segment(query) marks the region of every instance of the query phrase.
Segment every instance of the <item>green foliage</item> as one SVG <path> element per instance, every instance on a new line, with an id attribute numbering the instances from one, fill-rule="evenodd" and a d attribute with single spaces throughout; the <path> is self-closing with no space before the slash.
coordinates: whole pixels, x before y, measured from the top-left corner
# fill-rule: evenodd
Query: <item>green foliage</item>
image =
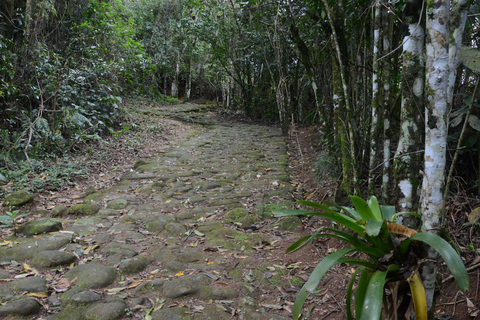
<path id="1" fill-rule="evenodd" d="M 277 210 L 273 212 L 276 217 L 299 215 L 314 215 L 323 217 L 331 220 L 347 230 L 328 228 L 319 229 L 313 235 L 302 238 L 288 248 L 286 252 L 294 252 L 304 247 L 315 239 L 321 237 L 335 238 L 348 244 L 351 248 L 342 249 L 328 255 L 316 267 L 309 278 L 300 291 L 296 299 L 293 310 L 293 319 L 300 319 L 303 306 L 309 293 L 316 292 L 317 288 L 326 272 L 336 264 L 345 263 L 360 266 L 352 276 L 347 294 L 347 313 L 348 319 L 353 319 L 353 313 L 351 309 L 351 300 L 355 295 L 355 319 L 380 319 L 385 290 L 387 284 L 399 283 L 410 289 L 415 305 L 415 311 L 418 319 L 426 315 L 425 290 L 416 276 L 422 263 L 415 252 L 420 241 L 429 245 L 441 255 L 455 279 L 460 290 L 464 291 L 468 289 L 470 284 L 468 274 L 462 261 L 455 250 L 444 240 L 435 234 L 426 232 L 419 232 L 404 226 L 395 224 L 395 220 L 399 215 L 408 213 L 395 213 L 395 208 L 391 206 L 381 206 L 375 197 L 371 197 L 368 202 L 356 196 L 351 196 L 354 208 L 341 206 L 329 202 L 317 203 L 299 200 L 299 204 L 311 207 L 320 211 L 290 210 Z M 405 300 L 408 292 L 399 292 L 398 295 L 392 295 L 389 299 L 397 299 L 402 295 Z M 386 301 L 387 305 L 385 310 L 392 310 L 388 305 L 398 306 L 397 301 Z M 391 311 L 401 315 L 408 310 L 398 310 Z M 358 284 L 354 293 L 354 283 L 358 278 Z M 363 253 L 358 259 L 356 253 Z"/>
<path id="2" fill-rule="evenodd" d="M 334 156 L 330 155 L 327 151 L 320 151 L 316 159 L 313 163 L 313 165 L 315 176 L 315 181 L 320 185 L 325 185 L 334 182 L 338 180 L 341 174 L 341 169 L 339 165 L 338 159 Z"/>
<path id="3" fill-rule="evenodd" d="M 6 210 L 5 215 L 0 215 L 0 228 L 6 228 L 4 227 L 13 228 L 15 234 L 16 234 L 17 228 L 17 222 L 18 220 L 31 214 L 31 213 L 20 214 L 20 210 L 13 210 L 9 209 L 12 211 L 7 211 Z"/>
<path id="4" fill-rule="evenodd" d="M 15 166 L 7 167 L 0 167 L 0 175 L 2 182 L 9 182 L 11 190 L 27 190 L 33 192 L 37 192 L 54 191 L 74 182 L 75 179 L 88 177 L 89 171 L 84 163 L 73 163 L 67 158 L 64 159 L 39 161 L 31 158 L 29 163 L 25 161 L 17 162 Z M 0 192 L 0 196 L 6 195 Z M 34 170 L 32 172 L 32 166 Z"/>

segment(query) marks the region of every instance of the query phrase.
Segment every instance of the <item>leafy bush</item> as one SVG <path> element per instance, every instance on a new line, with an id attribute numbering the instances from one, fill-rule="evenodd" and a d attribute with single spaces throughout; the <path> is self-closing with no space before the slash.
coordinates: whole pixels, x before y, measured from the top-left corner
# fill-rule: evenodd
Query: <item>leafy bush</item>
<path id="1" fill-rule="evenodd" d="M 353 273 L 348 288 L 346 299 L 348 319 L 353 319 L 353 313 L 356 319 L 365 320 L 381 319 L 383 299 L 387 287 L 394 291 L 390 296 L 390 301 L 386 300 L 384 310 L 395 318 L 406 313 L 409 304 L 399 303 L 401 299 L 407 300 L 407 292 L 403 292 L 398 288 L 409 287 L 417 319 L 427 319 L 427 307 L 424 287 L 420 279 L 418 270 L 422 263 L 415 253 L 416 247 L 421 241 L 437 251 L 444 260 L 454 277 L 460 290 L 465 291 L 470 287 L 469 277 L 461 259 L 456 252 L 445 240 L 433 233 L 422 232 L 394 223 L 398 215 L 411 213 L 395 213 L 394 206 L 380 206 L 376 198 L 371 197 L 368 203 L 356 196 L 351 196 L 355 208 L 345 207 L 329 202 L 317 203 L 299 200 L 299 204 L 309 206 L 322 212 L 299 210 L 275 210 L 274 215 L 278 217 L 297 215 L 315 215 L 330 219 L 354 234 L 333 228 L 323 228 L 316 231 L 313 235 L 302 238 L 289 247 L 287 252 L 293 252 L 304 247 L 318 237 L 327 237 L 337 239 L 348 244 L 349 248 L 339 250 L 326 256 L 316 267 L 298 294 L 293 309 L 293 319 L 299 319 L 308 294 L 315 292 L 326 272 L 335 265 L 342 263 L 357 265 L 358 269 Z M 351 309 L 351 302 L 355 292 L 355 313 Z M 364 253 L 358 258 L 351 255 L 356 253 Z M 354 286 L 358 278 L 358 282 L 355 291 Z"/>

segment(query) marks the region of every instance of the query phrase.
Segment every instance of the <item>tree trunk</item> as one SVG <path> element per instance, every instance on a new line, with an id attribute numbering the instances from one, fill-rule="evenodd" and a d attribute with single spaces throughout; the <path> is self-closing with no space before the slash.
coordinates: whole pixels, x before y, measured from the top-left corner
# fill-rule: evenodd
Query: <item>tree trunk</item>
<path id="1" fill-rule="evenodd" d="M 383 129 L 384 127 L 383 136 L 384 139 L 383 144 L 383 165 L 382 188 L 382 202 L 387 204 L 393 195 L 391 185 L 391 176 L 392 172 L 391 167 L 391 139 L 393 134 L 389 117 L 390 96 L 391 60 L 391 56 L 389 55 L 383 62 L 382 74 L 383 92 Z M 386 0 L 381 0 L 385 3 L 382 6 L 382 19 L 384 35 L 383 36 L 383 47 L 382 56 L 386 54 L 390 54 L 392 39 L 393 39 L 393 15 L 390 15 L 386 8 Z"/>
<path id="2" fill-rule="evenodd" d="M 342 156 L 348 157 L 346 166 L 350 168 L 350 172 L 349 177 L 343 176 L 342 184 L 346 187 L 346 190 L 350 190 L 357 194 L 358 180 L 358 168 L 356 164 L 355 139 L 350 119 L 353 115 L 352 113 L 349 93 L 347 79 L 348 81 L 348 76 L 344 59 L 346 59 L 345 52 L 346 50 L 340 47 L 345 45 L 345 41 L 339 41 L 339 33 L 337 33 L 337 28 L 341 35 L 343 35 L 343 28 L 336 23 L 338 21 L 343 21 L 343 7 L 341 7 L 341 3 L 337 3 L 338 6 L 335 19 L 334 18 L 328 4 L 327 0 L 323 0 L 332 32 L 332 37 L 336 54 L 338 66 L 338 72 L 340 77 L 343 99 L 343 105 L 346 107 L 343 113 L 343 121 L 342 125 L 347 134 L 341 140 L 349 139 L 344 143 L 348 143 L 349 154 L 344 154 L 342 150 Z M 351 179 L 352 184 L 349 188 L 344 185 L 346 183 L 345 178 Z M 343 129 L 339 128 L 340 132 Z"/>
<path id="3" fill-rule="evenodd" d="M 459 54 L 462 44 L 462 39 L 468 12 L 470 1 L 466 0 L 452 0 L 452 7 L 450 21 L 450 29 L 451 35 L 449 39 L 449 64 L 450 66 L 448 82 L 448 111 L 452 110 L 453 102 L 453 97 L 458 67 L 460 63 L 459 58 Z M 452 162 L 444 192 L 444 200 L 448 201 L 451 176 L 453 172 L 455 161 Z M 458 148 L 455 154 L 458 155 Z M 468 120 L 467 116 L 465 120 L 466 121 Z"/>
<path id="4" fill-rule="evenodd" d="M 426 77 L 425 88 L 427 103 L 425 113 L 425 141 L 424 172 L 421 197 L 422 231 L 439 232 L 444 219 L 444 200 L 443 196 L 445 177 L 446 151 L 448 129 L 447 125 L 448 109 L 449 46 L 449 30 L 450 0 L 445 0 L 427 1 L 426 16 Z M 429 316 L 433 318 L 434 293 L 437 267 L 436 262 L 428 262 L 422 265 L 421 272 L 426 291 Z M 437 259 L 437 254 L 432 248 L 426 248 L 424 258 Z"/>
<path id="5" fill-rule="evenodd" d="M 424 51 L 424 30 L 423 19 L 421 15 L 423 0 L 411 0 L 407 2 L 405 22 L 406 20 L 406 32 L 403 42 L 403 59 L 401 117 L 400 124 L 400 135 L 394 161 L 394 176 L 398 191 L 399 198 L 397 203 L 400 211 L 411 211 L 415 209 L 417 200 L 417 190 L 419 183 L 419 170 L 420 156 L 418 153 L 422 147 L 420 137 L 423 133 L 421 130 L 420 114 L 423 108 L 424 84 L 424 75 L 425 76 L 423 59 Z"/>
<path id="6" fill-rule="evenodd" d="M 380 50 L 382 29 L 381 14 L 381 0 L 376 0 L 374 12 L 373 50 L 372 79 L 372 93 L 371 110 L 370 133 L 370 137 L 369 141 L 370 145 L 369 171 L 368 180 L 368 190 L 370 194 L 375 194 L 375 174 L 374 170 L 377 163 L 377 153 L 380 139 L 379 124 L 379 113 L 381 112 L 379 109 L 379 97 L 380 93 L 379 86 L 379 75 L 380 71 L 378 58 Z"/>

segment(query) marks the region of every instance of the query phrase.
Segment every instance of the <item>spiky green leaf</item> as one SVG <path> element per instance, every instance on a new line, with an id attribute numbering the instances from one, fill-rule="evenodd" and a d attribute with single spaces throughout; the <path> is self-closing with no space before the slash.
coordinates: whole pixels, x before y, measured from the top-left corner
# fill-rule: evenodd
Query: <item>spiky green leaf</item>
<path id="1" fill-rule="evenodd" d="M 384 222 L 371 219 L 368 219 L 366 222 L 365 226 L 366 228 L 366 232 L 369 236 L 373 237 L 377 237 L 380 233 L 382 231 L 382 227 L 384 224 Z"/>
<path id="2" fill-rule="evenodd" d="M 384 286 L 386 282 L 386 278 L 387 272 L 378 270 L 372 276 L 368 284 L 366 291 L 361 314 L 360 320 L 375 320 L 380 319 L 381 313 L 381 309 L 383 301 Z"/>
<path id="3" fill-rule="evenodd" d="M 296 215 L 311 215 L 320 216 L 329 219 L 338 223 L 355 232 L 363 237 L 365 236 L 364 232 L 365 228 L 359 225 L 351 218 L 342 214 L 334 212 L 333 214 L 330 213 L 316 212 L 300 210 L 286 209 L 284 210 L 274 210 L 272 214 L 276 217 L 280 217 Z"/>
<path id="4" fill-rule="evenodd" d="M 355 249 L 349 248 L 339 250 L 326 256 L 315 268 L 307 281 L 301 289 L 296 298 L 292 311 L 294 320 L 299 319 L 303 306 L 308 295 L 308 293 L 315 291 L 326 272 L 334 265 L 338 263 L 339 259 L 343 258 L 347 254 L 355 251 Z"/>
<path id="5" fill-rule="evenodd" d="M 451 246 L 443 239 L 437 235 L 429 232 L 421 232 L 412 236 L 411 239 L 421 241 L 427 244 L 439 253 L 447 265 L 450 271 L 454 277 L 459 288 L 462 292 L 470 288 L 470 279 L 467 271 L 460 257 L 457 253 L 452 246 Z"/>
<path id="6" fill-rule="evenodd" d="M 360 215 L 362 219 L 365 223 L 368 219 L 379 220 L 372 211 L 368 203 L 361 198 L 357 196 L 352 196 L 350 197 L 353 203 L 355 208 Z"/>

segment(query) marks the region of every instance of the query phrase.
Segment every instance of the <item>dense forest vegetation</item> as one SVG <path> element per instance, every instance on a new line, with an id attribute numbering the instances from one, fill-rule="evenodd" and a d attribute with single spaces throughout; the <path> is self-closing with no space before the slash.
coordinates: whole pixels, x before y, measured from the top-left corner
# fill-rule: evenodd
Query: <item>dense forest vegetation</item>
<path id="1" fill-rule="evenodd" d="M 445 203 L 452 193 L 478 194 L 480 189 L 480 111 L 478 101 L 478 46 L 480 41 L 479 2 L 471 0 L 434 1 L 410 0 L 335 1 L 293 0 L 278 1 L 268 0 L 145 0 L 141 1 L 121 0 L 3 0 L 0 5 L 0 153 L 2 158 L 0 179 L 6 182 L 30 171 L 41 170 L 45 159 L 60 158 L 81 142 L 98 139 L 122 127 L 121 99 L 127 96 L 145 96 L 172 102 L 204 98 L 217 101 L 222 107 L 240 112 L 253 119 L 279 123 L 286 133 L 291 122 L 318 125 L 323 136 L 317 143 L 325 148 L 316 170 L 326 171 L 338 181 L 337 199 L 353 194 L 378 194 L 385 203 L 395 204 L 401 210 L 422 210 L 424 230 L 437 230 L 443 224 Z"/>

